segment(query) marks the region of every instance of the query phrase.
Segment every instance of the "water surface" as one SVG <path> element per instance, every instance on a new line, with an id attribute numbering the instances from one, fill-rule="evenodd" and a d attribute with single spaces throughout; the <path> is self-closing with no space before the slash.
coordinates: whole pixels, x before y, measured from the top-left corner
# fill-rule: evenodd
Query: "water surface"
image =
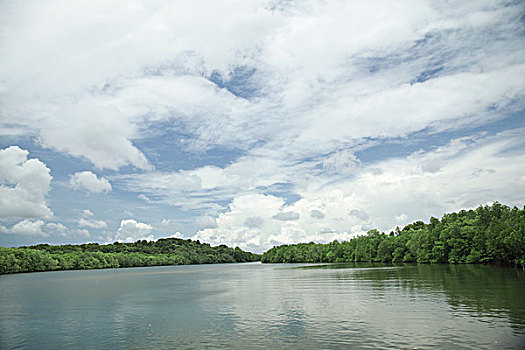
<path id="1" fill-rule="evenodd" d="M 49 272 L 0 276 L 0 349 L 46 349 L 69 348 L 96 349 L 176 349 L 230 348 L 319 349 L 435 348 L 440 349 L 525 349 L 525 278 L 522 270 L 489 266 L 410 265 L 400 266 L 339 264 L 315 266 L 255 263 L 158 267 L 123 269 Z"/>

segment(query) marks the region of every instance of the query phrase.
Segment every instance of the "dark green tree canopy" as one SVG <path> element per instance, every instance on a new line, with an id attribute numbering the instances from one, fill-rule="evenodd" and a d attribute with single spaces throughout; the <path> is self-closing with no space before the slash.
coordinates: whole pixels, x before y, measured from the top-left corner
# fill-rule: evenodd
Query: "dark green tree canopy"
<path id="1" fill-rule="evenodd" d="M 262 254 L 261 261 L 270 263 L 287 262 L 406 262 L 429 263 L 493 263 L 524 266 L 525 262 L 525 210 L 520 210 L 516 207 L 512 208 L 496 202 L 490 206 L 481 206 L 474 210 L 463 211 L 444 215 L 442 219 L 431 218 L 428 225 L 421 221 L 417 221 L 387 234 L 371 229 L 366 235 L 342 242 L 335 241 L 328 244 L 315 244 L 313 243 L 277 246 Z"/>
<path id="2" fill-rule="evenodd" d="M 143 240 L 132 243 L 116 243 L 105 245 L 94 243 L 79 245 L 63 245 L 55 246 L 44 244 L 29 247 L 9 248 L 0 247 L 0 273 L 9 273 L 56 270 L 109 268 L 172 265 L 189 264 L 218 263 L 250 262 L 261 260 L 259 255 L 244 251 L 237 247 L 235 249 L 222 245 L 215 247 L 196 241 L 173 238 L 168 238 L 150 242 Z"/>

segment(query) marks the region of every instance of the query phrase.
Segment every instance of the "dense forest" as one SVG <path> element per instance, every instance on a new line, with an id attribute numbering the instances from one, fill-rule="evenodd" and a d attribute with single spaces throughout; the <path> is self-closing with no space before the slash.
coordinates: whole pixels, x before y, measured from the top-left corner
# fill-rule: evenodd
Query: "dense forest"
<path id="1" fill-rule="evenodd" d="M 144 240 L 130 243 L 67 245 L 54 246 L 46 244 L 27 247 L 9 248 L 0 247 L 0 274 L 39 271 L 171 265 L 261 261 L 265 263 L 360 262 L 391 262 L 468 264 L 473 263 L 492 263 L 510 265 L 525 266 L 525 209 L 511 208 L 496 202 L 491 206 L 481 206 L 474 210 L 446 214 L 442 219 L 432 218 L 428 224 L 418 221 L 389 233 L 381 233 L 376 230 L 371 230 L 364 236 L 341 242 L 336 241 L 326 244 L 306 243 L 277 246 L 265 252 L 262 256 L 223 245 L 212 247 L 208 244 L 197 241 L 169 238 L 149 242 Z"/>
<path id="2" fill-rule="evenodd" d="M 10 273 L 57 270 L 86 269 L 150 266 L 192 264 L 246 262 L 261 260 L 259 255 L 243 251 L 238 247 L 234 249 L 223 245 L 215 247 L 196 241 L 171 238 L 148 242 L 144 240 L 133 243 L 116 243 L 105 245 L 94 243 L 78 245 L 63 245 L 55 246 L 44 244 L 28 247 L 8 248 L 0 247 L 0 274 Z"/>
<path id="3" fill-rule="evenodd" d="M 381 233 L 376 230 L 370 230 L 366 235 L 342 242 L 334 241 L 327 244 L 317 244 L 313 243 L 277 246 L 262 254 L 261 261 L 267 263 L 318 262 L 395 262 L 440 263 L 462 264 L 467 263 L 489 263 L 525 266 L 525 210 L 520 210 L 516 207 L 511 208 L 496 202 L 491 206 L 481 206 L 476 209 L 447 214 L 440 220 L 432 217 L 428 224 L 418 221 L 389 233 Z"/>

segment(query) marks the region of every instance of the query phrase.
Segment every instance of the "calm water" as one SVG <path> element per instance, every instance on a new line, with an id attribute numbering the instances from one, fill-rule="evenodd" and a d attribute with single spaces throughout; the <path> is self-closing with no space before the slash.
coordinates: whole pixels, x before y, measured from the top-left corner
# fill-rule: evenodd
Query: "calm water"
<path id="1" fill-rule="evenodd" d="M 456 349 L 525 349 L 525 279 L 522 270 L 484 266 L 444 266 L 424 265 L 394 266 L 338 265 L 303 267 L 299 265 L 247 264 L 182 266 L 105 270 L 53 272 L 0 276 L 0 349 L 54 349 L 69 348 L 92 349 L 190 349 L 211 348 L 336 349 L 417 348 Z"/>

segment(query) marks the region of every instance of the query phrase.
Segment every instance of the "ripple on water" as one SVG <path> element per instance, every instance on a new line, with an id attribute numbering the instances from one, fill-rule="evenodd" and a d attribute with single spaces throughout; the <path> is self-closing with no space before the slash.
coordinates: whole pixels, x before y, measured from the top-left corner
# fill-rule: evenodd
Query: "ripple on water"
<path id="1" fill-rule="evenodd" d="M 0 288 L 0 348 L 5 349 L 54 348 L 171 349 L 212 348 L 353 349 L 401 348 L 486 349 L 498 348 L 521 349 L 525 341 L 525 302 L 523 296 L 524 279 L 512 271 L 484 266 L 454 267 L 429 265 L 419 266 L 383 266 L 358 268 L 354 266 L 291 268 L 287 265 L 233 264 L 216 266 L 190 266 L 94 271 L 73 271 L 21 276 L 1 276 Z"/>

